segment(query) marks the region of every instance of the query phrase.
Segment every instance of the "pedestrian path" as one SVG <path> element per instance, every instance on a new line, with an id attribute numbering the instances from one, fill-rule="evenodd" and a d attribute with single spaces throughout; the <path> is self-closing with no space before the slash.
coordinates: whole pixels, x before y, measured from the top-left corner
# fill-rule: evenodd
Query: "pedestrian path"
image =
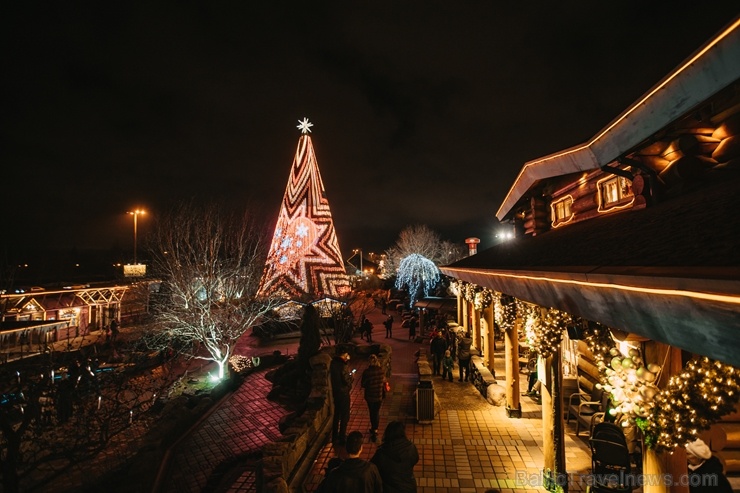
<path id="1" fill-rule="evenodd" d="M 367 315 L 374 325 L 374 343 L 388 343 L 393 348 L 392 357 L 391 395 L 386 398 L 380 412 L 380 433 L 391 420 L 402 420 L 406 425 L 407 435 L 418 447 L 420 458 L 414 472 L 420 492 L 456 492 L 465 493 L 516 490 L 523 493 L 546 491 L 541 486 L 541 474 L 543 463 L 541 406 L 529 397 L 522 397 L 522 419 L 507 418 L 504 408 L 490 405 L 472 384 L 454 379 L 453 383 L 434 376 L 434 390 L 440 401 L 441 412 L 431 424 L 421 424 L 416 422 L 413 397 L 418 379 L 415 352 L 428 342 L 418 343 L 408 341 L 408 330 L 399 327 L 399 320 L 394 323 L 394 338 L 386 339 L 382 321 L 386 318 L 378 309 Z M 360 386 L 356 384 L 352 394 L 351 414 L 348 431 L 360 430 L 368 437 L 363 447 L 362 458 L 370 459 L 378 446 L 369 439 L 369 415 Z M 566 467 L 569 472 L 584 473 L 590 469 L 590 454 L 584 440 L 566 434 Z M 342 450 L 335 450 L 331 443 L 327 443 L 320 452 L 304 484 L 305 491 L 313 493 L 324 476 L 329 459 L 345 454 Z M 505 372 L 503 354 L 495 359 L 496 374 L 502 376 Z M 570 486 L 569 491 L 585 491 L 585 485 L 575 480 Z M 526 378 L 521 378 L 522 391 L 526 390 Z M 359 373 L 364 369 L 357 366 Z"/>
<path id="2" fill-rule="evenodd" d="M 472 384 L 455 379 L 452 383 L 434 376 L 434 388 L 441 405 L 441 411 L 431 424 L 416 423 L 413 395 L 418 381 L 415 352 L 428 344 L 408 341 L 408 329 L 401 329 L 399 319 L 394 323 L 393 338 L 385 339 L 384 316 L 378 308 L 367 315 L 374 326 L 373 337 L 375 343 L 386 343 L 392 347 L 391 392 L 384 401 L 380 413 L 380 433 L 391 420 L 402 420 L 406 425 L 407 434 L 419 450 L 420 459 L 415 469 L 419 492 L 468 493 L 492 491 L 543 492 L 540 482 L 543 463 L 541 410 L 538 402 L 522 395 L 522 419 L 507 418 L 504 408 L 490 405 Z M 185 493 L 205 491 L 240 493 L 256 493 L 256 460 L 264 443 L 280 438 L 278 423 L 288 411 L 265 398 L 272 386 L 265 377 L 266 371 L 258 371 L 249 376 L 237 390 L 226 398 L 187 435 L 171 449 L 167 468 L 161 478 L 158 493 Z M 379 444 L 369 440 L 369 415 L 357 377 L 351 398 L 351 414 L 348 431 L 359 430 L 367 436 L 362 455 L 369 460 Z M 590 455 L 585 440 L 566 434 L 566 464 L 568 472 L 587 472 L 590 467 Z M 304 482 L 304 492 L 314 492 L 323 477 L 329 460 L 345 453 L 334 448 L 327 438 Z M 297 350 L 297 341 L 282 341 L 277 349 L 290 354 Z M 367 365 L 367 359 L 355 358 L 349 363 L 360 375 Z M 503 356 L 496 358 L 496 375 L 504 375 Z M 584 491 L 586 486 L 576 482 L 571 484 L 569 491 Z M 526 390 L 526 378 L 521 378 L 522 391 Z M 357 336 L 354 343 L 368 344 Z"/>

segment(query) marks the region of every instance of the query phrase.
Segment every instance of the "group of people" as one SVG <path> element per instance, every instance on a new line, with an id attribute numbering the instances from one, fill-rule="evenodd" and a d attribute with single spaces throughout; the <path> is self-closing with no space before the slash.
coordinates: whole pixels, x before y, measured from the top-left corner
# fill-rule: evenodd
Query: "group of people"
<path id="1" fill-rule="evenodd" d="M 416 480 L 413 473 L 413 468 L 419 460 L 418 448 L 406 437 L 404 422 L 400 421 L 391 421 L 386 427 L 381 444 L 369 461 L 360 458 L 363 449 L 364 437 L 361 431 L 352 431 L 347 437 L 345 447 L 348 458 L 334 461 L 327 469 L 326 476 L 317 489 L 317 493 L 335 493 L 356 492 L 360 493 L 393 492 L 417 492 Z"/>
<path id="2" fill-rule="evenodd" d="M 361 339 L 366 339 L 369 343 L 373 342 L 372 339 L 373 325 L 366 316 L 364 317 L 359 329 Z M 394 321 L 394 317 L 389 314 L 383 322 L 383 327 L 384 325 L 386 331 L 385 338 L 392 338 L 392 330 Z"/>
<path id="3" fill-rule="evenodd" d="M 470 367 L 472 340 L 470 334 L 466 332 L 459 337 L 454 331 L 436 330 L 432 334 L 430 344 L 430 348 L 433 358 L 433 376 L 439 376 L 453 382 L 453 372 L 455 358 L 458 362 L 459 374 L 459 381 L 469 381 L 470 377 Z"/>
<path id="4" fill-rule="evenodd" d="M 388 424 L 384 432 L 381 444 L 370 461 L 360 459 L 364 438 L 363 432 L 353 431 L 347 434 L 347 428 L 350 415 L 350 393 L 357 369 L 349 370 L 350 354 L 346 351 L 340 351 L 332 360 L 330 366 L 330 377 L 334 402 L 334 412 L 332 426 L 332 442 L 337 446 L 344 446 L 348 459 L 335 461 L 327 471 L 326 477 L 319 486 L 317 492 L 380 492 L 384 491 L 416 492 L 416 483 L 412 469 L 419 459 L 417 448 L 406 436 L 403 421 L 393 421 Z M 362 373 L 361 382 L 370 417 L 370 440 L 377 442 L 379 422 L 379 413 L 386 391 L 387 378 L 379 358 L 375 355 L 370 355 L 368 367 Z"/>

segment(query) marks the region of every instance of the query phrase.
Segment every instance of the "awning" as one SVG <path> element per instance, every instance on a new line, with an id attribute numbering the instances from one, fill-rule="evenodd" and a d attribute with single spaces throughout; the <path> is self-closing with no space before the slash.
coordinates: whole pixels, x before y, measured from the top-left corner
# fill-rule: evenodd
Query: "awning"
<path id="1" fill-rule="evenodd" d="M 457 307 L 457 298 L 448 298 L 430 297 L 417 301 L 414 305 L 414 307 L 423 309 L 440 311 L 443 310 L 449 310 L 454 311 Z"/>

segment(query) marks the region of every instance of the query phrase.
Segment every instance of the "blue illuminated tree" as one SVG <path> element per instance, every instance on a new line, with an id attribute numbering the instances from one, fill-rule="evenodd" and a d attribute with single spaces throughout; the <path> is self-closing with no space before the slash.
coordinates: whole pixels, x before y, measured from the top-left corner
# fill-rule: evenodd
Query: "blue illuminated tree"
<path id="1" fill-rule="evenodd" d="M 430 292 L 440 280 L 440 271 L 433 261 L 417 253 L 412 253 L 401 260 L 399 266 L 395 285 L 397 289 L 402 289 L 407 288 L 410 300 L 410 307 L 413 307 L 414 303 L 419 296 L 419 293 L 423 291 L 424 296 L 428 296 Z"/>

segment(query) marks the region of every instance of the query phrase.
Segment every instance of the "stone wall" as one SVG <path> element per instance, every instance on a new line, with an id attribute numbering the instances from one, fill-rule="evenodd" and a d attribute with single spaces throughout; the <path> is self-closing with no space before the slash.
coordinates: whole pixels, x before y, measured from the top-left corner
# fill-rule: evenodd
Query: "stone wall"
<path id="1" fill-rule="evenodd" d="M 283 439 L 265 445 L 262 450 L 263 455 L 260 473 L 259 490 L 266 493 L 285 493 L 302 491 L 302 484 L 320 450 L 324 446 L 327 436 L 330 432 L 333 409 L 329 373 L 329 366 L 337 346 L 332 346 L 310 359 L 311 371 L 311 392 L 308 399 L 306 411 L 292 422 L 283 434 Z M 341 348 L 348 351 L 351 357 L 365 357 L 371 354 L 377 354 L 389 377 L 391 373 L 391 347 L 383 343 L 366 346 L 358 346 L 348 345 Z"/>

